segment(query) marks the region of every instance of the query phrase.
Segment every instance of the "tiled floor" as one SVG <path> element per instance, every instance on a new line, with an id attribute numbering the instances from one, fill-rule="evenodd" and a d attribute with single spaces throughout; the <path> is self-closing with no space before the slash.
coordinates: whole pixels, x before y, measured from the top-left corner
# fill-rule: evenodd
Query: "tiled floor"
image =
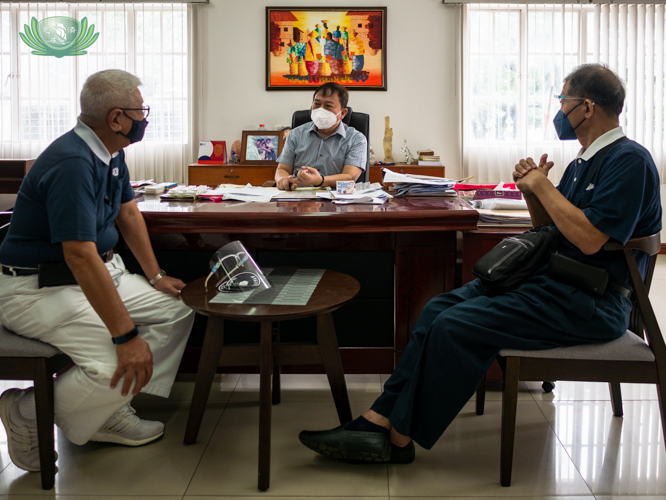
<path id="1" fill-rule="evenodd" d="M 178 382 L 169 400 L 141 396 L 133 403 L 142 417 L 166 421 L 166 436 L 158 443 L 134 449 L 102 444 L 72 445 L 58 432 L 59 470 L 55 490 L 41 491 L 39 475 L 22 472 L 9 461 L 5 431 L 0 425 L 0 500 L 55 498 L 59 500 L 136 500 L 140 499 L 191 500 L 235 499 L 256 500 L 270 497 L 331 500 L 336 499 L 400 499 L 417 497 L 421 500 L 440 498 L 473 500 L 499 497 L 533 499 L 666 499 L 666 457 L 656 392 L 651 386 L 622 385 L 625 413 L 622 419 L 612 417 L 607 384 L 558 383 L 554 393 L 544 395 L 539 384 L 523 384 L 519 399 L 512 487 L 504 488 L 499 485 L 499 443 L 501 399 L 499 391 L 487 394 L 486 414 L 477 417 L 470 401 L 431 452 L 418 448 L 416 461 L 410 465 L 350 465 L 316 455 L 298 443 L 297 433 L 304 428 L 321 429 L 337 426 L 336 415 L 325 376 L 283 376 L 283 402 L 273 409 L 273 426 L 271 488 L 265 494 L 257 491 L 258 375 L 230 375 L 215 382 L 197 444 L 186 446 L 182 444 L 193 382 Z M 386 375 L 352 375 L 347 377 L 354 415 L 364 411 L 379 394 Z M 651 294 L 660 323 L 666 330 L 666 257 L 659 263 Z M 0 390 L 26 384 L 0 382 Z"/>

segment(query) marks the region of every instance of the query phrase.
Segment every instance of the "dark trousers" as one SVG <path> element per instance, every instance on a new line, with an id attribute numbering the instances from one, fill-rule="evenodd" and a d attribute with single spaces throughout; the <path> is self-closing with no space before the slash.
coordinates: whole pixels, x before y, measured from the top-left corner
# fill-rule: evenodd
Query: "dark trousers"
<path id="1" fill-rule="evenodd" d="M 619 294 L 608 292 L 602 296 L 593 296 L 541 274 L 533 277 L 513 291 L 495 295 L 477 280 L 449 293 L 436 296 L 425 307 L 413 330 L 411 339 L 393 373 L 385 385 L 383 394 L 376 400 L 371 409 L 388 418 L 396 431 L 411 438 L 426 449 L 431 448 L 470 398 L 500 350 L 505 348 L 531 350 L 604 342 L 620 337 L 626 331 L 631 305 L 630 301 Z"/>

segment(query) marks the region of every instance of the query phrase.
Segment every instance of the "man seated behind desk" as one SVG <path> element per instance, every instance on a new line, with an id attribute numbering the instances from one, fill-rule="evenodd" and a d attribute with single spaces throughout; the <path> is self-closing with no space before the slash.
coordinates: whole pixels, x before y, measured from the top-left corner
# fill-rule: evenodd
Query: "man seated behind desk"
<path id="1" fill-rule="evenodd" d="M 299 186 L 336 187 L 336 181 L 351 180 L 356 181 L 367 167 L 367 140 L 362 133 L 341 122 L 347 114 L 348 91 L 342 86 L 332 81 L 318 88 L 314 93 L 311 113 L 312 121 L 295 128 L 290 133 L 278 160 L 279 164 L 276 171 L 275 180 L 278 188 L 284 190 L 294 190 Z"/>
<path id="2" fill-rule="evenodd" d="M 54 141 L 37 159 L 19 189 L 9 233 L 0 247 L 0 322 L 15 333 L 54 345 L 70 357 L 76 365 L 55 380 L 55 422 L 71 442 L 81 445 L 89 441 L 111 442 L 131 446 L 143 445 L 162 436 L 165 424 L 138 419 L 129 402 L 140 391 L 168 398 L 195 316 L 178 298 L 185 283 L 162 272 L 151 247 L 145 222 L 134 201 L 123 149 L 143 138 L 149 112 L 138 89 L 140 79 L 122 70 L 109 70 L 90 75 L 81 91 L 81 115 L 74 129 Z M 40 471 L 33 389 L 7 389 L 0 398 L 0 417 L 7 433 L 10 457 L 16 466 L 28 471 Z M 115 223 L 149 280 L 126 271 L 122 259 L 111 251 L 118 239 Z M 38 283 L 44 276 L 38 266 L 59 264 L 60 278 L 41 288 Z"/>

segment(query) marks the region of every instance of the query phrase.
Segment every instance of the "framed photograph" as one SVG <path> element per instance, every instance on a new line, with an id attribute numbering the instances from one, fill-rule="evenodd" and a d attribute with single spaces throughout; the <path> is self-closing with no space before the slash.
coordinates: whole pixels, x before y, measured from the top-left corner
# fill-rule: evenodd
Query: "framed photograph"
<path id="1" fill-rule="evenodd" d="M 327 82 L 335 82 L 355 90 L 387 90 L 386 45 L 386 21 L 387 7 L 349 8 L 298 8 L 266 7 L 266 90 L 311 90 Z"/>
<path id="2" fill-rule="evenodd" d="M 281 152 L 284 142 L 284 134 L 280 131 L 275 131 L 259 130 L 257 131 L 242 131 L 242 137 L 240 163 L 245 164 L 265 164 L 272 161 L 276 162 Z"/>

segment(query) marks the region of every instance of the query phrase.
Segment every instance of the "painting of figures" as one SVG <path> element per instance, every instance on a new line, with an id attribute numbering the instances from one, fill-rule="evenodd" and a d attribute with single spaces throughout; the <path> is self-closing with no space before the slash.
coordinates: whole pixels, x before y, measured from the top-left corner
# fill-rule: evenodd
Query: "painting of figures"
<path id="1" fill-rule="evenodd" d="M 266 61 L 267 90 L 313 89 L 327 82 L 336 82 L 351 89 L 386 90 L 386 7 L 348 9 L 326 8 L 286 8 L 266 7 L 267 36 Z"/>

